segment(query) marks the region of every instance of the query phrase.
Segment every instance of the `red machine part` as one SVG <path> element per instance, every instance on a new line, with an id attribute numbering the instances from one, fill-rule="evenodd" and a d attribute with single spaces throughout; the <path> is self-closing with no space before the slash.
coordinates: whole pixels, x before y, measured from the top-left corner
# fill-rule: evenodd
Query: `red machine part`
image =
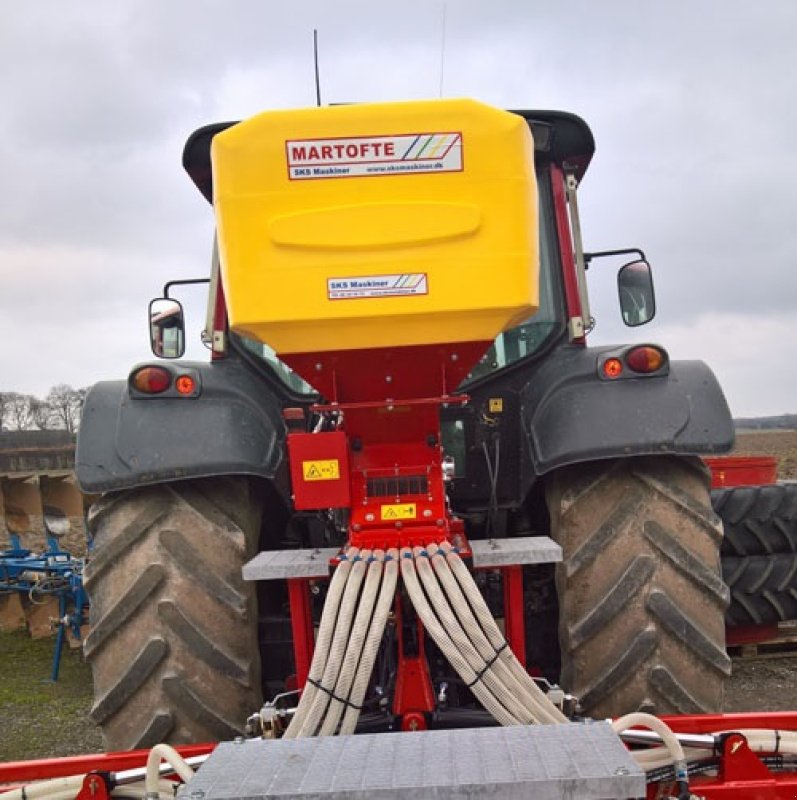
<path id="1" fill-rule="evenodd" d="M 76 800 L 110 800 L 112 788 L 107 773 L 99 773 L 93 772 L 86 775 L 82 786 L 76 797 Z"/>
<path id="2" fill-rule="evenodd" d="M 329 508 L 347 508 L 350 504 L 348 453 L 348 445 L 345 433 L 340 430 L 316 434 L 306 433 L 289 433 L 287 439 L 294 505 L 297 510 Z"/>
<path id="3" fill-rule="evenodd" d="M 427 729 L 426 715 L 434 711 L 435 705 L 435 697 L 426 659 L 424 630 L 420 620 L 416 618 L 407 621 L 415 630 L 415 648 L 406 639 L 404 612 L 402 608 L 401 597 L 397 595 L 394 607 L 395 622 L 397 634 L 398 661 L 396 685 L 392 712 L 401 718 L 401 729 L 411 731 Z"/>
<path id="4" fill-rule="evenodd" d="M 522 666 L 526 667 L 526 637 L 524 613 L 523 580 L 522 565 L 513 565 L 502 568 L 504 595 L 505 634 L 507 643 Z"/>
<path id="5" fill-rule="evenodd" d="M 754 713 L 699 715 L 686 715 L 663 717 L 663 721 L 676 733 L 702 734 L 723 731 L 732 732 L 720 739 L 720 750 L 715 754 L 718 758 L 718 768 L 716 776 L 693 776 L 689 782 L 690 791 L 696 796 L 710 800 L 793 800 L 797 795 L 797 772 L 781 772 L 770 770 L 756 753 L 751 750 L 743 736 L 732 731 L 755 729 L 784 730 L 792 731 L 797 730 L 797 712 L 769 712 L 765 713 Z M 659 786 L 651 785 L 648 794 L 649 800 L 660 797 Z"/>
<path id="6" fill-rule="evenodd" d="M 711 488 L 718 488 L 742 486 L 754 486 L 772 484 L 777 482 L 777 461 L 776 457 L 762 456 L 745 457 L 741 456 L 726 456 L 722 457 L 708 457 L 703 459 L 711 471 Z"/>
<path id="7" fill-rule="evenodd" d="M 292 484 L 296 509 L 350 507 L 349 540 L 352 546 L 385 549 L 461 539 L 462 527 L 448 512 L 443 473 L 443 454 L 440 442 L 439 406 L 466 401 L 467 397 L 450 394 L 486 349 L 490 342 L 466 342 L 376 349 L 281 355 L 284 361 L 325 395 L 329 403 L 311 408 L 323 418 L 318 433 L 289 433 Z"/>

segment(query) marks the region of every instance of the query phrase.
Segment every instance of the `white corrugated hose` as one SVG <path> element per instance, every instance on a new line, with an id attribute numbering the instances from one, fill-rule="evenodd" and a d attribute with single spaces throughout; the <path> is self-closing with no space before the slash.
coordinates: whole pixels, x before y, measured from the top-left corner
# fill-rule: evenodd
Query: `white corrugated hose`
<path id="1" fill-rule="evenodd" d="M 547 698 L 511 652 L 469 571 L 450 544 L 444 543 L 387 552 L 349 549 L 336 569 L 325 604 L 307 684 L 295 715 L 285 734 L 289 738 L 354 732 L 394 597 L 399 569 L 411 603 L 430 637 L 486 710 L 502 725 L 567 722 L 567 718 Z"/>

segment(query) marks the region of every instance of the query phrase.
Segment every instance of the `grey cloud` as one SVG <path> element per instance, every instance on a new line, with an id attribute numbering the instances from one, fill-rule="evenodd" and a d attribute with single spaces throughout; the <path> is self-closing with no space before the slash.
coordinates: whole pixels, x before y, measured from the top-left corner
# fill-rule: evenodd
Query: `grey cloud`
<path id="1" fill-rule="evenodd" d="M 320 29 L 322 85 L 326 102 L 436 97 L 442 68 L 445 95 L 476 97 L 505 107 L 559 107 L 582 114 L 596 133 L 598 152 L 580 192 L 587 248 L 641 245 L 654 262 L 661 317 L 648 331 L 677 335 L 680 348 L 701 313 L 723 311 L 747 321 L 790 312 L 797 292 L 797 166 L 791 146 L 797 113 L 797 57 L 792 38 L 797 25 L 797 4 L 776 0 L 754 7 L 739 0 L 677 0 L 657 4 L 620 0 L 549 2 L 446 0 L 445 53 L 441 53 L 443 3 L 292 3 L 130 0 L 123 2 L 42 0 L 34 4 L 5 4 L 0 39 L 0 149 L 4 189 L 0 194 L 0 317 L 3 337 L 20 336 L 28 313 L 35 321 L 36 359 L 54 372 L 42 390 L 57 382 L 79 383 L 126 373 L 132 359 L 147 356 L 141 319 L 146 301 L 169 278 L 206 273 L 212 222 L 210 210 L 181 171 L 180 156 L 185 136 L 204 123 L 249 115 L 265 108 L 313 104 L 312 27 Z M 592 274 L 601 335 L 627 337 L 617 323 L 612 271 L 602 265 Z M 32 359 L 4 355 L 4 373 L 25 392 Z M 726 370 L 731 382 L 739 381 L 738 371 Z"/>

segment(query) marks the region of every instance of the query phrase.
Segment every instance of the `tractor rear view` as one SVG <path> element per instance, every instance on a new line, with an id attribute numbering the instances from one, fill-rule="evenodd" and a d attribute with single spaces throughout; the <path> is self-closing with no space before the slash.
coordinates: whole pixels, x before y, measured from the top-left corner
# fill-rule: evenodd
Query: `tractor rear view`
<path id="1" fill-rule="evenodd" d="M 563 722 L 575 714 L 601 718 L 635 712 L 690 714 L 719 712 L 730 665 L 724 646 L 724 614 L 730 598 L 720 573 L 721 522 L 711 508 L 708 471 L 697 455 L 727 451 L 733 443 L 732 421 L 720 387 L 704 363 L 673 361 L 658 344 L 586 347 L 590 315 L 585 269 L 603 256 L 634 255 L 617 273 L 621 312 L 627 325 L 644 325 L 656 312 L 649 265 L 640 250 L 583 252 L 576 195 L 595 148 L 588 126 L 572 114 L 546 111 L 505 112 L 465 100 L 336 107 L 277 112 L 200 129 L 185 144 L 184 167 L 215 212 L 216 229 L 204 336 L 211 362 L 150 362 L 135 367 L 127 381 L 99 383 L 87 397 L 78 445 L 77 470 L 82 489 L 104 495 L 89 515 L 96 551 L 85 573 L 93 626 L 84 646 L 96 680 L 93 716 L 113 749 L 233 738 L 245 729 L 285 740 L 323 735 Z M 178 359 L 184 350 L 184 321 L 172 281 L 149 311 L 153 353 Z"/>

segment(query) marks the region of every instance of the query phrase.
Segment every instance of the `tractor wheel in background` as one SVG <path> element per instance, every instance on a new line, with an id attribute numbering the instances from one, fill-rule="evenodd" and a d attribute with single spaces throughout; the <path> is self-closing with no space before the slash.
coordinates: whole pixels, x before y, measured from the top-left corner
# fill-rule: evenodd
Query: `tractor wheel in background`
<path id="1" fill-rule="evenodd" d="M 723 521 L 725 533 L 722 551 L 726 556 L 766 555 L 780 553 L 797 553 L 797 484 L 777 484 L 764 486 L 745 486 L 719 489 L 712 492 L 712 502 L 714 509 Z"/>
<path id="2" fill-rule="evenodd" d="M 256 552 L 261 512 L 249 480 L 237 477 L 189 480 L 104 495 L 89 512 L 89 526 L 94 538 L 94 551 L 85 571 L 85 585 L 90 598 L 90 630 L 83 649 L 92 666 L 95 702 L 90 716 L 102 729 L 106 745 L 111 751 L 150 746 L 160 742 L 179 743 L 228 739 L 242 732 L 247 716 L 261 707 L 255 587 L 242 581 L 241 566 Z"/>
<path id="3" fill-rule="evenodd" d="M 710 506 L 707 470 L 698 459 L 658 455 L 592 462 L 559 469 L 552 477 L 547 488 L 552 537 L 563 547 L 563 562 L 556 567 L 563 688 L 579 697 L 585 714 L 600 718 L 640 710 L 662 713 L 718 712 L 722 709 L 724 683 L 730 672 L 730 661 L 725 652 L 724 615 L 730 593 L 721 579 L 719 553 L 723 527 Z"/>
<path id="4" fill-rule="evenodd" d="M 724 556 L 722 560 L 723 577 L 731 592 L 731 604 L 726 613 L 727 626 L 775 624 L 784 621 L 797 619 L 797 553 L 778 553 L 773 555 L 762 555 L 743 557 Z"/>

